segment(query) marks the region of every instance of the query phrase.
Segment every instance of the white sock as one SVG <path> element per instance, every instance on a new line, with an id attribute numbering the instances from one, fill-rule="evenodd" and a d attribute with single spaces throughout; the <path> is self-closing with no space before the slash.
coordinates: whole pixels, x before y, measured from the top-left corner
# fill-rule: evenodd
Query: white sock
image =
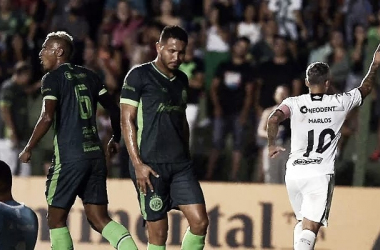
<path id="1" fill-rule="evenodd" d="M 294 239 L 293 244 L 294 242 L 294 248 L 296 248 L 296 246 L 300 238 L 300 236 L 302 232 L 302 221 L 301 221 L 297 223 L 294 228 Z"/>
<path id="2" fill-rule="evenodd" d="M 300 235 L 299 240 L 295 248 L 295 250 L 313 250 L 314 248 L 316 237 L 315 233 L 309 230 L 303 230 Z"/>

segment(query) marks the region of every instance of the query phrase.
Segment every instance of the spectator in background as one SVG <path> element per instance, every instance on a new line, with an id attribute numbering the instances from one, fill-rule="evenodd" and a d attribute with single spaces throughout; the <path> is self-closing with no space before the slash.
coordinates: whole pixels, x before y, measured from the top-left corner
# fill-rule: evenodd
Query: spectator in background
<path id="1" fill-rule="evenodd" d="M 6 162 L 10 167 L 13 175 L 28 176 L 31 174 L 31 167 L 29 163 L 20 163 L 18 160 L 18 155 L 26 144 L 30 133 L 28 126 L 28 114 L 27 110 L 28 90 L 32 74 L 30 65 L 25 62 L 18 62 L 15 66 L 13 76 L 5 82 L 1 88 L 0 97 L 1 116 L 3 120 L 5 127 L 4 137 L 0 141 L 0 160 Z"/>
<path id="2" fill-rule="evenodd" d="M 345 46 L 343 34 L 339 31 L 333 31 L 331 37 L 331 41 L 330 43 L 332 48 L 331 52 L 327 58 L 327 62 L 330 66 L 331 81 L 331 85 L 332 89 L 335 89 L 335 92 L 343 92 L 346 83 L 347 77 L 350 71 L 350 59 Z"/>
<path id="3" fill-rule="evenodd" d="M 181 26 L 182 23 L 180 18 L 173 15 L 173 4 L 171 0 L 162 0 L 160 4 L 160 14 L 156 19 L 156 21 L 160 22 L 163 26 Z"/>
<path id="4" fill-rule="evenodd" d="M 380 11 L 379 9 L 376 16 L 377 20 L 377 25 L 369 29 L 367 35 L 368 42 L 366 47 L 365 54 L 367 56 L 371 55 L 371 51 L 373 51 L 380 42 Z M 377 80 L 377 86 L 376 103 L 375 112 L 377 117 L 375 118 L 378 120 L 377 135 L 377 146 L 370 156 L 370 160 L 373 161 L 379 161 L 380 159 L 380 89 L 379 80 Z M 378 73 L 378 78 L 376 79 L 379 79 L 379 75 Z"/>
<path id="5" fill-rule="evenodd" d="M 253 4 L 249 4 L 245 7 L 244 14 L 244 19 L 237 26 L 237 36 L 240 37 L 245 36 L 249 38 L 251 46 L 255 45 L 260 39 L 261 37 L 261 26 L 255 21 L 256 17 L 256 10 L 254 5 Z"/>
<path id="6" fill-rule="evenodd" d="M 12 8 L 12 4 L 11 0 L 0 0 L 0 41 L 1 45 L 0 47 L 4 47 L 7 40 L 11 38 L 14 34 L 19 33 L 26 35 L 28 32 L 28 30 L 31 20 L 28 16 L 26 16 L 24 12 L 18 9 Z"/>
<path id="7" fill-rule="evenodd" d="M 138 29 L 142 24 L 143 20 L 140 16 L 136 16 L 132 15 L 132 11 L 131 7 L 128 2 L 129 1 L 123 0 L 119 0 L 116 11 L 117 20 L 118 20 L 112 32 L 112 46 L 116 48 L 123 48 L 128 53 L 129 50 L 134 49 L 129 47 L 126 48 L 124 47 L 130 45 L 131 40 L 135 40 L 135 35 Z"/>
<path id="8" fill-rule="evenodd" d="M 221 151 L 225 145 L 226 135 L 232 131 L 233 137 L 232 168 L 228 178 L 233 181 L 237 181 L 238 173 L 241 164 L 243 143 L 244 134 L 244 130 L 252 104 L 254 87 L 252 74 L 252 70 L 249 64 L 246 60 L 246 56 L 249 46 L 249 38 L 243 37 L 238 39 L 234 44 L 231 59 L 228 61 L 219 65 L 211 86 L 211 97 L 214 109 L 213 143 L 213 147 L 209 159 L 207 170 L 206 179 L 211 180 L 213 177 L 215 168 Z"/>
<path id="9" fill-rule="evenodd" d="M 274 56 L 273 49 L 274 41 L 277 34 L 278 29 L 277 24 L 274 20 L 269 20 L 263 24 L 263 36 L 252 48 L 251 53 L 255 62 L 259 64 L 265 62 L 269 61 Z"/>
<path id="10" fill-rule="evenodd" d="M 263 178 L 265 183 L 280 184 L 285 183 L 285 168 L 288 157 L 286 153 L 280 155 L 276 158 L 270 158 L 268 155 L 268 148 L 269 147 L 265 146 L 262 154 L 263 162 L 262 167 L 262 171 L 259 171 L 259 175 L 263 172 Z M 284 85 L 281 85 L 276 88 L 274 95 L 275 105 L 264 110 L 261 117 L 257 132 L 260 139 L 264 139 L 267 140 L 267 121 L 270 115 L 289 95 L 290 94 L 288 86 Z M 290 124 L 289 120 L 282 122 L 279 126 L 278 137 L 277 135 L 276 145 L 283 147 L 288 153 L 290 149 Z"/>
<path id="11" fill-rule="evenodd" d="M 295 96 L 301 94 L 303 91 L 304 93 L 302 81 L 300 79 L 300 71 L 297 63 L 292 60 L 287 53 L 288 51 L 288 46 L 287 41 L 284 37 L 280 36 L 276 36 L 274 40 L 274 56 L 271 60 L 266 62 L 259 65 L 259 76 L 261 88 L 259 104 L 261 109 L 265 109 L 272 106 L 276 104 L 276 103 L 273 97 L 276 89 L 278 85 L 283 85 L 287 86 L 290 90 L 290 96 Z"/>
<path id="12" fill-rule="evenodd" d="M 89 38 L 89 26 L 85 16 L 85 11 L 84 7 L 83 0 L 69 0 L 67 7 L 63 13 L 58 15 L 53 18 L 52 25 L 50 31 L 62 30 L 67 32 L 74 37 L 76 51 L 72 59 L 74 64 L 82 64 L 83 62 L 82 58 L 84 46 L 85 39 Z"/>
<path id="13" fill-rule="evenodd" d="M 272 14 L 276 20 L 279 27 L 279 33 L 280 35 L 288 37 L 293 41 L 297 40 L 299 38 L 298 29 L 302 30 L 301 31 L 301 35 L 305 40 L 307 36 L 307 30 L 302 18 L 301 11 L 302 4 L 302 0 L 269 0 L 268 7 Z"/>
<path id="14" fill-rule="evenodd" d="M 196 122 L 198 116 L 199 106 L 199 99 L 203 89 L 204 85 L 204 68 L 202 60 L 194 56 L 194 39 L 190 38 L 189 39 L 184 60 L 179 69 L 183 71 L 187 76 L 189 80 L 189 87 L 187 100 L 186 116 L 188 121 L 190 134 L 190 148 L 192 144 L 194 137 L 194 130 Z"/>

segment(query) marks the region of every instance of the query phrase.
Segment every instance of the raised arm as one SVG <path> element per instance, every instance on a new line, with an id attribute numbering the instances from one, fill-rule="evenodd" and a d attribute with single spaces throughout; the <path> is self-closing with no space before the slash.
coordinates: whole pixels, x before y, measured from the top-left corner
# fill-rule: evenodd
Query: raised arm
<path id="1" fill-rule="evenodd" d="M 367 73 L 362 82 L 359 88 L 358 88 L 360 91 L 363 99 L 370 94 L 376 83 L 376 74 L 378 69 L 380 65 L 380 43 L 379 45 L 374 53 L 372 62 L 371 63 Z"/>

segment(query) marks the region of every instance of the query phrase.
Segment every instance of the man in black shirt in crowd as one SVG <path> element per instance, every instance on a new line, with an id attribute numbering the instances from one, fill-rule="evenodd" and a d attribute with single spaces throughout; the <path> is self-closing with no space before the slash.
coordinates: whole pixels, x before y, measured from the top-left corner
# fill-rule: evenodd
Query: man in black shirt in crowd
<path id="1" fill-rule="evenodd" d="M 205 178 L 210 180 L 213 176 L 216 165 L 220 152 L 225 146 L 226 135 L 230 132 L 233 134 L 233 144 L 232 167 L 231 172 L 229 176 L 230 180 L 236 181 L 238 172 L 241 164 L 244 129 L 252 106 L 254 86 L 253 81 L 252 67 L 246 60 L 246 56 L 249 46 L 250 40 L 245 37 L 241 37 L 234 43 L 231 60 L 220 64 L 213 79 L 211 89 L 211 97 L 214 110 L 213 143 L 213 148 L 209 159 L 207 173 Z"/>
<path id="2" fill-rule="evenodd" d="M 154 61 L 140 65 L 130 70 L 125 79 L 121 95 L 122 130 L 130 158 L 130 173 L 135 185 L 140 203 L 141 213 L 148 226 L 148 250 L 164 250 L 167 238 L 168 224 L 167 212 L 173 208 L 179 208 L 187 219 L 190 226 L 184 237 L 181 250 L 200 250 L 204 249 L 206 231 L 208 224 L 208 219 L 202 190 L 194 172 L 189 151 L 189 129 L 185 113 L 189 83 L 187 76 L 178 69 L 184 59 L 188 38 L 187 33 L 181 28 L 177 26 L 167 26 L 163 30 L 156 45 L 157 57 Z"/>
<path id="3" fill-rule="evenodd" d="M 83 67 L 69 63 L 73 50 L 73 38 L 65 32 L 59 31 L 48 34 L 39 55 L 41 59 L 44 70 L 48 72 L 42 79 L 42 88 L 43 102 L 42 111 L 29 142 L 19 156 L 22 162 L 30 161 L 32 150 L 49 129 L 54 120 L 54 158 L 47 177 L 46 188 L 46 196 L 48 205 L 48 225 L 50 229 L 51 247 L 55 250 L 73 250 L 73 243 L 66 223 L 68 215 L 77 195 L 82 199 L 87 218 L 92 227 L 110 242 L 113 247 L 120 250 L 132 250 L 137 248 L 127 229 L 123 226 L 111 220 L 108 214 L 107 207 L 108 202 L 106 184 L 107 170 L 104 152 L 98 134 L 96 122 L 97 102 L 110 112 L 111 121 L 114 134 L 107 147 L 108 154 L 114 154 L 121 136 L 120 125 L 120 109 L 112 100 L 104 86 L 95 73 Z"/>

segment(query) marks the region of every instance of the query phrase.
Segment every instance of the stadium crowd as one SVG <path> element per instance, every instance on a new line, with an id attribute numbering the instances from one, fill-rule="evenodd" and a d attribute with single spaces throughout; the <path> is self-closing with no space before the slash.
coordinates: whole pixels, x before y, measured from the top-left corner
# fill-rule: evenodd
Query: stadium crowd
<path id="1" fill-rule="evenodd" d="M 53 152 L 53 134 L 46 135 L 35 151 L 31 163 L 21 164 L 17 156 L 26 143 L 38 118 L 41 107 L 40 79 L 43 75 L 39 58 L 39 52 L 46 36 L 50 31 L 65 30 L 74 37 L 75 47 L 73 63 L 83 65 L 99 74 L 114 99 L 118 101 L 124 77 L 133 66 L 153 60 L 156 56 L 155 44 L 163 27 L 167 25 L 180 25 L 190 34 L 184 63 L 179 68 L 187 74 L 190 84 L 188 100 L 187 116 L 191 132 L 191 149 L 200 179 L 276 183 L 283 183 L 286 156 L 271 160 L 267 157 L 266 140 L 266 121 L 273 108 L 287 97 L 305 93 L 307 89 L 304 85 L 305 70 L 308 63 L 319 61 L 327 62 L 331 69 L 331 93 L 345 92 L 360 84 L 366 62 L 380 41 L 380 3 L 375 0 L 146 0 L 0 0 L 0 159 L 11 165 L 14 175 L 44 175 L 50 165 Z M 128 154 L 122 142 L 119 154 L 108 160 L 110 177 L 128 178 Z M 372 97 L 373 107 L 372 111 L 373 129 L 378 135 L 378 148 L 367 156 L 373 161 L 380 160 L 380 97 L 380 90 Z M 350 115 L 343 128 L 338 154 L 342 156 L 349 137 L 354 134 L 358 126 L 358 113 L 355 109 Z M 111 135 L 111 125 L 106 111 L 98 109 L 99 138 L 106 144 Z M 278 143 L 290 150 L 290 123 L 283 123 L 278 136 Z"/>

